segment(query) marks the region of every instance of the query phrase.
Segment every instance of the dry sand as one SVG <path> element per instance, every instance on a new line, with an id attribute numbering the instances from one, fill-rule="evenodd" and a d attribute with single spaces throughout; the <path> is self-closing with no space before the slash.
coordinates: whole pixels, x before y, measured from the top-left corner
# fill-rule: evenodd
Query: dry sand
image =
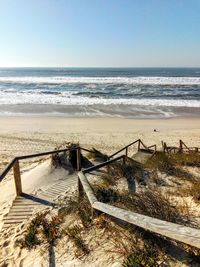
<path id="1" fill-rule="evenodd" d="M 80 142 L 81 145 L 88 148 L 95 147 L 107 153 L 111 153 L 129 143 L 139 138 L 147 145 L 157 144 L 160 148 L 162 139 L 170 145 L 177 145 L 180 138 L 190 146 L 196 146 L 200 147 L 200 118 L 187 118 L 156 120 L 136 120 L 116 118 L 76 118 L 54 117 L 24 116 L 22 117 L 0 117 L 0 170 L 1 172 L 8 162 L 15 156 L 51 150 L 63 142 Z M 23 182 L 27 187 L 27 191 L 38 189 L 42 186 L 46 185 L 48 180 L 46 172 L 50 171 L 47 161 L 38 166 L 38 159 L 27 160 L 20 164 L 23 171 Z M 6 202 L 10 205 L 14 197 L 14 191 L 10 190 L 12 181 L 12 171 L 5 180 L 0 185 L 0 219 L 8 210 L 6 207 Z M 28 257 L 22 255 L 16 250 L 12 242 L 8 247 L 8 253 L 19 259 L 17 266 L 27 266 L 27 260 L 31 258 L 36 259 L 35 252 L 31 252 Z M 69 260 L 69 264 L 64 266 L 86 266 L 78 262 Z M 30 176 L 35 176 L 34 183 L 29 184 Z M 32 266 L 41 266 L 36 260 Z M 13 239 L 17 236 L 16 231 L 12 237 Z M 29 187 L 32 184 L 33 188 Z M 24 264 L 21 260 L 24 259 Z"/>
<path id="2" fill-rule="evenodd" d="M 114 151 L 131 142 L 136 139 L 140 138 L 148 145 L 155 144 L 161 145 L 161 139 L 172 145 L 178 145 L 178 140 L 182 139 L 191 146 L 200 146 L 200 118 L 185 118 L 173 119 L 151 120 L 136 120 L 116 118 L 76 118 L 54 117 L 34 117 L 28 116 L 26 117 L 0 117 L 0 161 L 5 157 L 47 150 L 54 148 L 56 145 L 66 141 L 80 142 L 84 146 L 90 147 L 95 146 L 109 152 Z M 156 128 L 157 132 L 152 131 Z"/>

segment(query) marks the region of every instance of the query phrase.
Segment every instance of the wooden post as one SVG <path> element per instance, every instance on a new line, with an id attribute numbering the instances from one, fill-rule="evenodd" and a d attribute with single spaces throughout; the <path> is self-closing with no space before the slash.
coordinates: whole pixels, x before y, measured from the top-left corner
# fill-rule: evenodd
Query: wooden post
<path id="1" fill-rule="evenodd" d="M 125 167 L 126 161 L 126 155 L 124 155 L 123 158 L 123 164 Z"/>
<path id="2" fill-rule="evenodd" d="M 139 138 L 138 143 L 138 152 L 140 150 L 140 146 L 141 140 Z"/>
<path id="3" fill-rule="evenodd" d="M 81 154 L 80 147 L 78 147 L 76 151 L 77 151 L 77 171 L 80 171 L 81 169 Z"/>
<path id="4" fill-rule="evenodd" d="M 82 200 L 84 196 L 84 192 L 82 184 L 79 178 L 78 179 L 78 198 L 80 202 Z"/>
<path id="5" fill-rule="evenodd" d="M 161 142 L 163 151 L 164 149 L 164 142 L 162 141 Z"/>
<path id="6" fill-rule="evenodd" d="M 16 160 L 13 167 L 13 171 L 15 183 L 16 193 L 17 196 L 20 196 L 22 192 L 21 178 L 20 171 L 19 162 L 20 161 Z"/>
<path id="7" fill-rule="evenodd" d="M 126 149 L 126 153 L 125 154 L 127 158 L 128 155 L 128 146 Z"/>
<path id="8" fill-rule="evenodd" d="M 180 143 L 179 150 L 181 153 L 183 151 L 183 147 L 182 140 L 179 140 L 179 145 Z"/>
<path id="9" fill-rule="evenodd" d="M 163 146 L 163 150 L 164 154 L 167 149 L 167 146 L 165 141 Z"/>

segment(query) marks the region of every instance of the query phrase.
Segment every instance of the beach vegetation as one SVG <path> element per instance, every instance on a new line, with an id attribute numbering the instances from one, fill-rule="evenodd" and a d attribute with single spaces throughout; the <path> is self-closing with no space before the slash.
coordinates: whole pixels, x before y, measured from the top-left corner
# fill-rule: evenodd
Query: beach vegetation
<path id="1" fill-rule="evenodd" d="M 89 227 L 92 222 L 92 210 L 90 205 L 88 201 L 85 196 L 80 200 L 79 200 L 77 195 L 75 194 L 74 193 L 71 197 L 67 198 L 66 197 L 62 203 L 60 203 L 61 208 L 59 210 L 59 214 L 63 216 L 65 216 L 73 213 L 73 214 L 77 215 L 80 219 L 82 224 L 85 228 Z"/>
<path id="2" fill-rule="evenodd" d="M 41 243 L 41 242 L 38 237 L 39 230 L 39 226 L 40 226 L 43 220 L 46 215 L 46 213 L 38 213 L 32 220 L 28 226 L 27 227 L 26 233 L 23 240 L 22 238 L 21 242 L 20 240 L 20 245 L 21 247 L 29 249 L 29 250 L 35 247 Z"/>
<path id="3" fill-rule="evenodd" d="M 173 161 L 176 165 L 183 166 L 200 167 L 200 153 L 195 152 L 192 152 L 188 153 L 179 153 L 171 154 L 171 157 Z"/>
<path id="4" fill-rule="evenodd" d="M 188 189 L 186 190 L 190 192 L 188 193 L 193 197 L 194 201 L 198 203 L 199 205 L 200 203 L 200 182 L 196 181 L 193 183 L 192 183 L 191 187 Z"/>
<path id="5" fill-rule="evenodd" d="M 158 260 L 159 251 L 155 248 L 154 247 L 145 245 L 144 248 L 140 249 L 136 249 L 131 252 L 125 259 L 123 262 L 122 266 L 125 267 L 143 267 L 141 266 L 150 267 L 157 267 L 159 266 L 158 262 L 159 258 Z"/>
<path id="6" fill-rule="evenodd" d="M 159 171 L 162 173 L 166 173 L 168 175 L 175 176 L 184 180 L 186 180 L 190 181 L 194 179 L 193 175 L 192 175 L 187 171 L 182 168 L 182 164 L 180 164 L 180 162 L 183 163 L 183 161 L 178 161 L 178 156 L 173 156 L 176 154 L 171 154 L 169 155 L 163 152 L 158 152 L 151 158 L 146 162 L 145 167 L 152 170 Z"/>
<path id="7" fill-rule="evenodd" d="M 76 253 L 74 254 L 78 257 L 83 256 L 87 254 L 89 254 L 90 251 L 88 247 L 84 241 L 81 235 L 82 228 L 78 224 L 74 224 L 74 225 L 68 227 L 65 231 L 65 233 L 74 244 L 76 248 Z"/>
<path id="8" fill-rule="evenodd" d="M 50 212 L 45 212 L 43 213 L 39 213 L 32 219 L 30 223 L 27 227 L 25 236 L 24 237 L 20 242 L 20 246 L 23 248 L 31 249 L 41 244 L 47 243 L 50 245 L 55 245 L 55 241 L 60 237 L 61 237 L 61 230 L 60 226 L 63 221 L 63 216 L 58 215 L 51 218 L 47 218 L 48 213 Z"/>
<path id="9" fill-rule="evenodd" d="M 107 161 L 109 159 L 108 155 L 103 153 L 99 150 L 95 149 L 97 148 L 92 148 L 91 152 L 89 152 L 87 153 L 87 157 L 88 159 L 92 159 L 96 161 Z"/>

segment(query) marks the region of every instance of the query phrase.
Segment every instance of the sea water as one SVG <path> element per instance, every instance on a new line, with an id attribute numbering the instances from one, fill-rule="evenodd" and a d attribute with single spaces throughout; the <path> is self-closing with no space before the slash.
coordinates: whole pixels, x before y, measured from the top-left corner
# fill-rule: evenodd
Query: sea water
<path id="1" fill-rule="evenodd" d="M 26 114 L 74 116 L 79 117 L 85 116 L 89 117 L 100 116 L 113 116 L 133 118 L 166 118 L 180 116 L 200 116 L 200 68 L 12 68 L 6 69 L 0 68 L 0 115 L 21 115 Z"/>

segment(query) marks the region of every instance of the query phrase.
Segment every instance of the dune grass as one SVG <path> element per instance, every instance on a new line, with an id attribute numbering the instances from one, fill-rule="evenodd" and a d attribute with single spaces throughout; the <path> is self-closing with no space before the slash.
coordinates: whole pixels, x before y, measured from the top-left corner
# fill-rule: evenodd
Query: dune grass
<path id="1" fill-rule="evenodd" d="M 90 251 L 88 247 L 84 241 L 81 235 L 81 233 L 82 229 L 81 229 L 80 225 L 74 224 L 72 226 L 68 227 L 65 231 L 65 233 L 74 244 L 76 248 L 76 253 L 74 254 L 78 257 L 85 256 L 83 255 L 89 254 Z"/>
<path id="2" fill-rule="evenodd" d="M 88 152 L 87 154 L 87 158 L 90 159 L 92 159 L 98 161 L 107 161 L 109 157 L 108 156 L 108 155 L 103 153 L 95 148 L 92 148 L 92 152 Z"/>

